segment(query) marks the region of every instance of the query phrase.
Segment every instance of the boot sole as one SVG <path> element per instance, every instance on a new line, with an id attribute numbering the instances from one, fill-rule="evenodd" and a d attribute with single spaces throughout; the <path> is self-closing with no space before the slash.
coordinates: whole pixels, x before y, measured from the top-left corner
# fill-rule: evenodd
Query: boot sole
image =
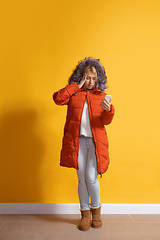
<path id="1" fill-rule="evenodd" d="M 92 228 L 101 228 L 103 226 L 101 225 L 102 226 L 97 226 L 91 225 Z"/>
<path id="2" fill-rule="evenodd" d="M 81 231 L 86 231 L 90 229 L 90 227 L 88 228 L 83 228 L 79 227 L 78 229 Z"/>

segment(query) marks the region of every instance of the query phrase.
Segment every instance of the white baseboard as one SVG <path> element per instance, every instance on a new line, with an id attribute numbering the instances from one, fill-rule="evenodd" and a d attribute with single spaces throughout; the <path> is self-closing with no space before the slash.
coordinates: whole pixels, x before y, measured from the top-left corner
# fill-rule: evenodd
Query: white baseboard
<path id="1" fill-rule="evenodd" d="M 80 214 L 80 205 L 77 203 L 0 203 L 0 214 Z M 102 214 L 160 214 L 160 204 L 102 204 Z"/>

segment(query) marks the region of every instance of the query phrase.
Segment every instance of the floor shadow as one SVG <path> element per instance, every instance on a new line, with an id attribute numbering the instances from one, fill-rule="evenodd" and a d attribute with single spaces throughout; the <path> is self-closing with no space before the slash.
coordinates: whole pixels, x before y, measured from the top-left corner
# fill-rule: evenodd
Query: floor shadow
<path id="1" fill-rule="evenodd" d="M 80 220 L 80 215 L 76 214 L 70 214 L 72 215 L 64 214 L 38 214 L 33 216 L 36 218 L 41 219 L 45 221 L 54 222 L 63 222 L 75 225 L 78 227 Z"/>
<path id="2" fill-rule="evenodd" d="M 31 108 L 19 109 L 15 107 L 10 110 L 4 112 L 3 115 L 1 113 L 0 122 L 0 192 L 0 202 L 13 202 L 34 202 L 41 199 L 41 178 L 39 175 L 39 169 L 40 165 L 45 153 L 45 147 L 44 143 L 37 130 L 38 114 L 36 110 Z"/>

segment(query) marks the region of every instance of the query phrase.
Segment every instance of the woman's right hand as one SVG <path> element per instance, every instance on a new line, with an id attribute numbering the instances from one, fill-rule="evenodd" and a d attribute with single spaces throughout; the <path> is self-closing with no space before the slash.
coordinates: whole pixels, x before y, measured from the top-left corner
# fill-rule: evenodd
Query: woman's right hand
<path id="1" fill-rule="evenodd" d="M 82 79 L 78 85 L 80 89 L 82 86 L 83 86 L 86 80 L 87 74 L 85 73 L 82 78 Z"/>

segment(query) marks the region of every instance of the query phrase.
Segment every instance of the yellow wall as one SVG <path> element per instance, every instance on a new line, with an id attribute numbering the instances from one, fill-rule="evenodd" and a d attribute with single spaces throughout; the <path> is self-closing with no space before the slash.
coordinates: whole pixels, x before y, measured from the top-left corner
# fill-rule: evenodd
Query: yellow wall
<path id="1" fill-rule="evenodd" d="M 87 1 L 83 0 L 79 1 L 70 0 L 66 1 L 36 0 L 16 1 L 3 1 L 0 8 L 1 35 L 0 42 L 0 184 L 0 202 L 19 202 L 60 203 L 78 202 L 76 170 L 59 167 L 59 155 L 66 111 L 66 107 L 56 106 L 52 100 L 52 93 L 66 85 L 67 80 L 78 61 L 89 56 L 100 58 L 107 72 L 109 87 L 107 93 L 113 95 L 113 103 L 117 109 L 113 123 L 107 127 L 109 138 L 111 163 L 108 172 L 100 179 L 102 203 L 160 203 L 160 121 L 159 106 L 160 72 L 159 68 L 160 56 L 160 0 L 113 0 Z"/>

